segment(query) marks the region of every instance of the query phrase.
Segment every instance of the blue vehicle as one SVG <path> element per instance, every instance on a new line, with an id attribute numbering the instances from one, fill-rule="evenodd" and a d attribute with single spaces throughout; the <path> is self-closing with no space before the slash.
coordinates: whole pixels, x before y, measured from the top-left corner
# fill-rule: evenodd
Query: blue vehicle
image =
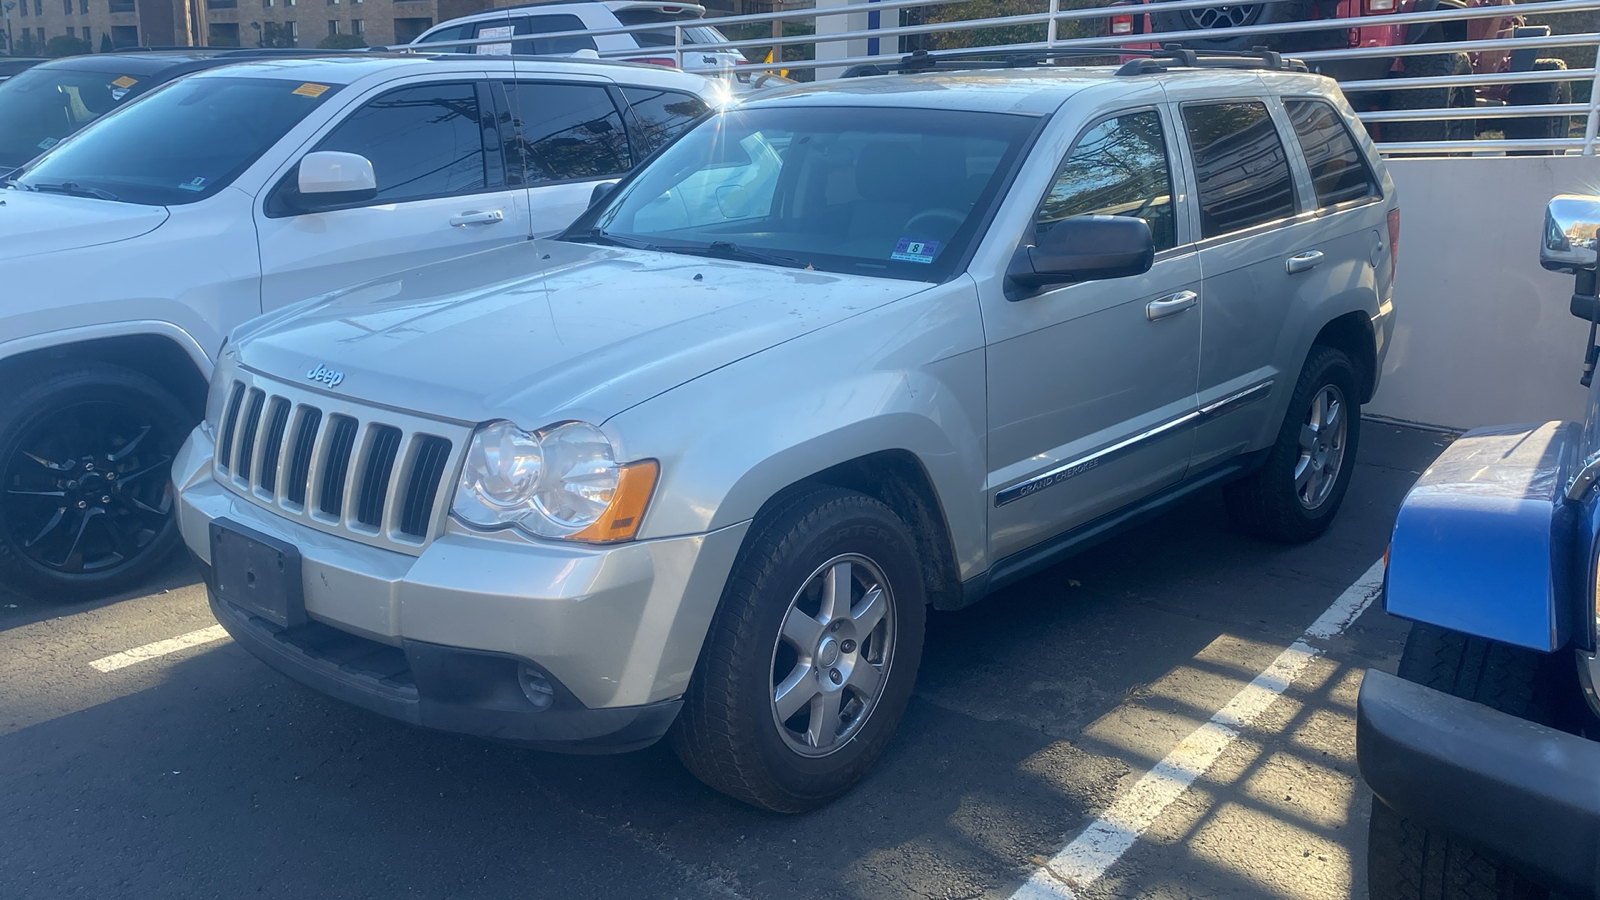
<path id="1" fill-rule="evenodd" d="M 1582 381 L 1590 389 L 1584 422 L 1552 422 L 1476 429 L 1460 438 L 1424 473 L 1399 510 L 1390 548 L 1384 600 L 1389 613 L 1414 621 L 1396 676 L 1369 670 L 1359 694 L 1357 743 L 1360 771 L 1375 795 L 1369 833 L 1369 883 L 1371 900 L 1498 900 L 1600 896 L 1600 658 L 1595 651 L 1600 594 L 1596 563 L 1600 526 L 1600 386 L 1591 384 L 1597 357 L 1596 244 L 1600 226 L 1600 198 L 1562 195 L 1549 203 L 1540 257 L 1545 268 L 1575 275 L 1571 312 L 1592 323 Z"/>

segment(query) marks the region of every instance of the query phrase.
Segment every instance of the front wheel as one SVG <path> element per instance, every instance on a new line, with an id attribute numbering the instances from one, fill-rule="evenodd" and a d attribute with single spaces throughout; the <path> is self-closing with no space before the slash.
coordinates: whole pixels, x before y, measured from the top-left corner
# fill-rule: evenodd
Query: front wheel
<path id="1" fill-rule="evenodd" d="M 178 543 L 169 466 L 194 419 L 173 395 L 147 376 L 118 366 L 98 362 L 64 366 L 15 380 L 0 401 L 0 585 L 43 600 L 77 600 L 112 594 L 134 587 L 162 563 Z"/>
<path id="2" fill-rule="evenodd" d="M 1375 799 L 1369 824 L 1368 871 L 1370 900 L 1539 900 L 1550 895 L 1500 859 L 1478 851 L 1407 818 Z M 1406 680 L 1477 702 L 1504 713 L 1547 725 L 1556 725 L 1561 707 L 1556 658 L 1419 623 L 1413 626 L 1402 653 L 1398 674 Z"/>
<path id="3" fill-rule="evenodd" d="M 1230 517 L 1239 529 L 1259 537 L 1286 543 L 1302 543 L 1320 536 L 1330 525 L 1344 498 L 1353 471 L 1360 432 L 1359 394 L 1354 366 L 1343 352 L 1328 346 L 1314 346 L 1297 382 L 1285 420 L 1263 466 L 1248 477 L 1229 484 L 1225 492 Z"/>
<path id="4" fill-rule="evenodd" d="M 921 655 L 925 617 L 925 592 L 913 539 L 903 522 L 883 503 L 855 492 L 827 487 L 793 497 L 755 523 L 730 577 L 669 740 L 686 767 L 709 786 L 753 805 L 788 814 L 829 803 L 861 780 L 891 738 L 909 700 Z"/>

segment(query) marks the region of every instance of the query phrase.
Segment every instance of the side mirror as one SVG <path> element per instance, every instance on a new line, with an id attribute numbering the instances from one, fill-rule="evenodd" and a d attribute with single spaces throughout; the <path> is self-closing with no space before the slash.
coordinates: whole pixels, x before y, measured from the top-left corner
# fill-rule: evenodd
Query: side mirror
<path id="1" fill-rule="evenodd" d="M 1050 284 L 1111 279 L 1143 274 L 1151 268 L 1155 253 L 1153 238 L 1146 220 L 1137 218 L 1116 216 L 1076 216 L 1053 223 L 1037 240 L 1035 245 L 1020 248 L 1007 275 L 1016 283 L 1032 287 Z"/>
<path id="2" fill-rule="evenodd" d="M 603 182 L 595 186 L 591 193 L 588 206 L 591 208 L 599 204 L 613 192 L 617 185 L 617 182 Z"/>
<path id="3" fill-rule="evenodd" d="M 1597 240 L 1600 236 L 1600 197 L 1567 194 L 1555 197 L 1548 203 L 1540 255 L 1541 265 L 1547 270 L 1570 273 L 1597 269 Z"/>
<path id="4" fill-rule="evenodd" d="M 315 151 L 302 158 L 298 170 L 299 207 L 308 210 L 338 206 L 369 201 L 377 196 L 377 182 L 371 162 L 359 154 L 335 151 Z"/>

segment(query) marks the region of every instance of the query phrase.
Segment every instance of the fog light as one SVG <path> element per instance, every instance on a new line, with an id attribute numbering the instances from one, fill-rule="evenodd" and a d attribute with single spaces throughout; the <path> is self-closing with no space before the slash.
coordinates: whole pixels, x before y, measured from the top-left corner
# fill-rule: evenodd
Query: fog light
<path id="1" fill-rule="evenodd" d="M 521 665 L 519 669 L 519 681 L 524 694 L 536 710 L 545 710 L 554 705 L 554 688 L 550 682 L 545 676 L 526 665 Z"/>

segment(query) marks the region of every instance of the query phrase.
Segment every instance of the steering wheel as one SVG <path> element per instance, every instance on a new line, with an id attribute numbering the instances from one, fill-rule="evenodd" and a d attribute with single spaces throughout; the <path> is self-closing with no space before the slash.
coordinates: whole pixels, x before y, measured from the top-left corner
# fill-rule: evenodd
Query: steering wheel
<path id="1" fill-rule="evenodd" d="M 934 208 L 922 212 L 912 217 L 904 226 L 907 237 L 933 237 L 946 238 L 965 222 L 966 216 L 958 211 L 946 208 Z M 931 226 L 936 222 L 949 222 L 950 228 L 936 231 Z"/>

